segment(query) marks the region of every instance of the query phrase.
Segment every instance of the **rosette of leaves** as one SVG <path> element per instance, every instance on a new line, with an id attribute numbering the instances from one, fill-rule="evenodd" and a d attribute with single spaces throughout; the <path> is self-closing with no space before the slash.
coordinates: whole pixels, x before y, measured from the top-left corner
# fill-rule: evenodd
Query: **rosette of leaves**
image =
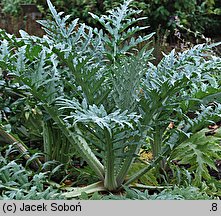
<path id="1" fill-rule="evenodd" d="M 144 18 L 132 18 L 138 11 L 130 8 L 130 1 L 126 1 L 119 7 L 100 17 L 92 14 L 93 18 L 100 22 L 102 29 L 96 29 L 80 23 L 76 19 L 68 24 L 69 17 L 57 12 L 49 0 L 47 0 L 53 20 L 39 21 L 47 34 L 42 38 L 31 36 L 21 30 L 21 39 L 7 38 L 8 42 L 9 53 L 2 57 L 0 64 L 3 69 L 7 69 L 15 74 L 15 79 L 26 87 L 30 93 L 41 105 L 45 115 L 68 141 L 68 146 L 73 147 L 94 171 L 105 188 L 112 191 L 119 189 L 124 182 L 128 171 L 136 156 L 143 141 L 148 136 L 151 143 L 154 159 L 150 165 L 143 168 L 128 179 L 126 185 L 137 179 L 159 162 L 162 169 L 172 150 L 187 139 L 191 135 L 219 117 L 220 106 L 215 106 L 214 110 L 206 109 L 206 113 L 200 104 L 204 103 L 204 107 L 208 106 L 207 102 L 203 101 L 205 95 L 211 96 L 220 91 L 220 85 L 217 74 L 220 65 L 219 60 L 210 68 L 211 59 L 209 55 L 205 56 L 206 52 L 211 50 L 210 46 L 198 45 L 185 52 L 178 54 L 174 51 L 164 57 L 158 65 L 147 64 L 151 52 L 144 47 L 141 51 L 134 50 L 138 44 L 149 40 L 152 34 L 137 38 L 133 35 L 147 27 L 136 27 L 137 22 Z M 175 128 L 167 128 L 171 120 L 175 124 Z M 59 152 L 65 155 L 69 153 L 70 149 L 63 148 L 65 152 Z M 192 119 L 188 115 L 191 110 L 196 116 Z M 76 195 L 72 192 L 66 194 L 67 198 Z M 196 94 L 200 91 L 203 92 L 203 96 Z M 12 43 L 16 49 L 11 49 Z M 213 87 L 213 91 L 207 91 Z M 211 85 L 217 83 L 216 87 Z"/>
<path id="2" fill-rule="evenodd" d="M 103 30 L 94 29 L 84 24 L 78 23 L 78 19 L 76 19 L 68 25 L 69 16 L 62 16 L 62 13 L 58 13 L 49 0 L 48 4 L 54 20 L 39 21 L 48 35 L 42 38 L 31 36 L 21 30 L 22 39 L 15 40 L 7 37 L 8 42 L 17 46 L 15 52 L 11 51 L 9 45 L 9 52 L 6 56 L 10 56 L 9 61 L 2 61 L 0 66 L 6 69 L 10 69 L 14 74 L 16 80 L 26 86 L 31 95 L 42 105 L 46 119 L 52 120 L 56 128 L 67 138 L 70 148 L 73 147 L 77 150 L 79 155 L 85 160 L 94 171 L 103 183 L 104 187 L 109 190 L 117 190 L 122 184 L 138 150 L 142 141 L 138 127 L 138 121 L 141 115 L 126 110 L 126 105 L 121 111 L 119 106 L 115 106 L 119 97 L 129 97 L 130 95 L 134 98 L 134 93 L 138 94 L 139 84 L 139 79 L 145 71 L 138 68 L 134 71 L 135 61 L 131 65 L 128 59 L 128 69 L 123 67 L 128 54 L 137 53 L 132 51 L 138 44 L 148 40 L 152 34 L 137 39 L 132 37 L 135 33 L 144 29 L 143 27 L 133 27 L 141 18 L 133 18 L 131 17 L 139 11 L 129 8 L 130 1 L 125 2 L 118 8 L 109 12 L 108 16 L 98 17 L 94 15 L 91 16 L 103 24 Z M 126 78 L 126 71 L 129 70 L 137 80 L 133 86 L 134 79 L 129 79 L 128 87 L 132 87 L 133 91 L 126 95 L 121 94 L 114 99 L 112 95 L 116 95 L 117 89 L 117 82 L 120 82 L 116 78 L 121 72 L 123 68 Z M 146 61 L 151 53 L 143 50 L 142 56 Z M 65 152 L 57 151 L 62 154 L 67 155 L 71 149 L 62 148 Z M 43 134 L 45 143 L 46 143 L 48 134 L 53 135 L 53 132 Z M 136 71 L 140 73 L 138 77 L 134 76 Z M 129 106 L 134 103 L 134 99 L 127 105 Z M 53 148 L 59 148 L 55 144 Z M 67 194 L 67 196 L 72 196 L 72 194 Z M 140 60 L 137 56 L 136 60 Z"/>
<path id="3" fill-rule="evenodd" d="M 122 183 L 134 158 L 134 155 L 137 151 L 140 145 L 139 140 L 140 132 L 136 128 L 135 124 L 137 124 L 140 117 L 134 113 L 120 112 L 120 109 L 108 114 L 102 105 L 100 107 L 88 105 L 84 99 L 81 105 L 78 101 L 61 99 L 57 102 L 63 111 L 69 111 L 69 115 L 65 116 L 65 112 L 62 116 L 68 128 L 74 132 L 86 147 L 87 142 L 89 145 L 87 151 L 92 157 L 94 153 L 101 161 L 100 168 L 100 175 L 104 180 L 104 186 L 110 190 L 113 190 L 119 187 Z M 82 147 L 80 151 L 83 151 Z"/>
<path id="4" fill-rule="evenodd" d="M 164 57 L 158 65 L 149 64 L 148 72 L 146 73 L 146 77 L 142 79 L 141 85 L 142 89 L 139 105 L 139 109 L 142 116 L 141 125 L 146 129 L 142 129 L 146 132 L 150 144 L 154 159 L 148 166 L 142 169 L 136 174 L 128 180 L 127 184 L 140 177 L 153 167 L 159 166 L 161 170 L 166 170 L 167 162 L 171 151 L 197 132 L 211 124 L 220 120 L 220 112 L 221 108 L 220 103 L 220 75 L 218 71 L 220 70 L 220 57 L 214 57 L 211 51 L 213 45 L 198 45 L 190 49 L 181 53 L 172 52 Z"/>

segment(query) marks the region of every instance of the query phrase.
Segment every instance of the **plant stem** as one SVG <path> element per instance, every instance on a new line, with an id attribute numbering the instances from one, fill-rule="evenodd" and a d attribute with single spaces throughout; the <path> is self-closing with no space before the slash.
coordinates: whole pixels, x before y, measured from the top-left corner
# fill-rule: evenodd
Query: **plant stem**
<path id="1" fill-rule="evenodd" d="M 123 182 L 124 181 L 129 169 L 135 158 L 134 156 L 138 151 L 140 149 L 140 145 L 136 144 L 138 145 L 134 144 L 136 145 L 131 146 L 130 153 L 127 155 L 131 155 L 127 157 L 124 162 L 122 167 L 117 176 L 117 182 L 118 186 L 122 186 L 121 185 Z"/>
<path id="2" fill-rule="evenodd" d="M 115 160 L 113 146 L 112 140 L 110 134 L 107 129 L 104 129 L 105 138 L 106 142 L 105 147 L 106 152 L 105 165 L 105 177 L 104 184 L 105 188 L 106 188 L 110 191 L 112 191 L 117 189 L 117 184 L 115 176 Z"/>

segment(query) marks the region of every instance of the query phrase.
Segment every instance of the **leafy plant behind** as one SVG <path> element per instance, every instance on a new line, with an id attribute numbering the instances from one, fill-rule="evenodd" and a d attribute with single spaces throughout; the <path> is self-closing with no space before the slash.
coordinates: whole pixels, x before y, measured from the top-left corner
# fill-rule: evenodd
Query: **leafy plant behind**
<path id="1" fill-rule="evenodd" d="M 148 166 L 142 169 L 136 174 L 128 180 L 127 184 L 140 177 L 153 167 L 159 166 L 161 170 L 165 170 L 167 161 L 172 149 L 174 149 L 194 134 L 212 123 L 220 120 L 220 112 L 219 95 L 220 87 L 219 76 L 216 71 L 220 66 L 219 60 L 215 61 L 216 67 L 210 67 L 209 65 L 214 63 L 213 57 L 208 54 L 211 52 L 211 46 L 205 45 L 198 45 L 190 49 L 178 54 L 173 51 L 169 54 L 165 56 L 157 66 L 150 64 L 146 78 L 142 80 L 142 92 L 139 104 L 140 112 L 142 116 L 141 123 L 145 128 L 146 133 L 149 138 L 154 158 L 153 162 Z"/>
<path id="2" fill-rule="evenodd" d="M 201 186 L 202 181 L 205 180 L 211 180 L 212 177 L 210 176 L 208 168 L 210 168 L 217 171 L 217 167 L 215 166 L 214 161 L 219 159 L 220 157 L 220 153 L 221 149 L 219 145 L 220 145 L 220 137 L 217 137 L 218 131 L 215 137 L 213 136 L 208 136 L 204 135 L 209 131 L 205 129 L 194 134 L 191 138 L 184 142 L 178 147 L 175 149 L 170 158 L 174 160 L 178 160 L 178 164 L 188 165 L 186 164 L 190 165 L 189 171 L 193 173 L 194 177 L 194 181 L 193 181 L 196 186 Z"/>

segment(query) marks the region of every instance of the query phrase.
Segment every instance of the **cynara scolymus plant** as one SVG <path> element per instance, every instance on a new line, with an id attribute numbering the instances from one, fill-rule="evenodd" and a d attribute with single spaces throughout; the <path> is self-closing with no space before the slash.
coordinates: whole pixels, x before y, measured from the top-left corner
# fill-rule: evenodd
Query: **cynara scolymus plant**
<path id="1" fill-rule="evenodd" d="M 108 16 L 99 17 L 91 15 L 103 25 L 103 29 L 99 30 L 79 23 L 77 18 L 67 26 L 68 16 L 62 17 L 62 13 L 57 13 L 50 1 L 48 3 L 54 21 L 39 21 L 47 33 L 43 38 L 38 38 L 21 31 L 22 38 L 17 40 L 8 38 L 7 47 L 9 53 L 2 57 L 1 66 L 5 69 L 9 69 L 14 74 L 16 80 L 26 86 L 30 93 L 43 108 L 43 112 L 45 116 L 43 132 L 46 153 L 57 152 L 68 156 L 70 148 L 74 147 L 82 157 L 94 171 L 103 183 L 104 187 L 109 190 L 116 190 L 122 185 L 132 162 L 142 143 L 141 134 L 138 122 L 141 116 L 133 111 L 137 107 L 140 84 L 139 80 L 144 74 L 145 61 L 149 58 L 151 51 L 144 50 L 138 55 L 135 49 L 138 44 L 148 40 L 152 34 L 136 39 L 133 35 L 145 27 L 133 27 L 141 18 L 132 18 L 133 15 L 140 12 L 129 7 L 130 1 L 126 2 L 115 10 L 110 11 Z M 62 144 L 69 144 L 69 149 L 64 146 L 56 145 L 57 140 L 50 136 L 56 137 L 51 127 L 56 127 L 55 134 L 58 128 L 66 139 Z M 17 46 L 15 53 L 11 51 L 9 43 Z M 11 57 L 9 61 L 3 61 L 7 56 Z M 124 79 L 125 86 L 120 83 L 120 79 Z M 129 103 L 120 103 L 128 98 Z M 51 151 L 52 147 L 60 149 Z M 142 59 L 140 66 L 137 62 Z M 127 79 L 127 70 L 130 74 Z M 132 89 L 128 93 L 127 89 Z"/>
<path id="2" fill-rule="evenodd" d="M 129 184 L 145 173 L 152 167 L 160 164 L 161 169 L 165 167 L 170 152 L 194 133 L 207 125 L 210 120 L 216 120 L 220 114 L 220 105 L 215 106 L 213 112 L 209 108 L 205 114 L 202 105 L 207 106 L 213 93 L 220 92 L 220 84 L 217 77 L 217 72 L 220 64 L 218 59 L 211 68 L 209 54 L 207 58 L 203 56 L 211 47 L 200 45 L 178 55 L 173 51 L 168 55 L 156 66 L 149 62 L 151 51 L 145 46 L 140 51 L 136 50 L 137 45 L 150 39 L 153 34 L 142 37 L 137 37 L 138 32 L 147 27 L 139 27 L 137 22 L 145 18 L 132 18 L 141 12 L 130 8 L 130 1 L 126 1 L 119 7 L 109 12 L 109 14 L 101 17 L 91 14 L 93 18 L 101 24 L 102 29 L 93 28 L 78 22 L 78 18 L 68 23 L 69 16 L 62 16 L 62 13 L 57 13 L 51 2 L 47 0 L 53 20 L 39 21 L 47 34 L 42 38 L 31 36 L 21 30 L 22 38 L 18 39 L 6 35 L 2 43 L 3 47 L 0 54 L 0 65 L 2 69 L 7 70 L 14 74 L 14 80 L 25 87 L 29 95 L 35 98 L 37 104 L 42 107 L 44 118 L 43 134 L 46 153 L 51 154 L 55 152 L 71 158 L 71 149 L 74 148 L 101 180 L 102 187 L 111 191 L 121 188 L 123 184 Z M 132 176 L 124 183 L 128 172 L 140 148 L 148 136 L 150 141 L 154 158 L 151 164 Z M 73 193 L 66 193 L 67 198 L 75 195 Z M 188 115 L 192 112 L 196 115 L 192 118 Z M 61 134 L 59 142 L 56 136 Z M 52 152 L 51 148 L 58 148 Z"/>
<path id="3" fill-rule="evenodd" d="M 200 104 L 205 103 L 206 95 L 212 95 L 215 91 L 217 94 L 220 90 L 220 85 L 218 82 L 217 69 L 221 67 L 219 61 L 213 70 L 209 64 L 214 63 L 213 59 L 206 59 L 205 56 L 209 57 L 210 54 L 204 52 L 209 52 L 210 46 L 198 45 L 182 53 L 176 54 L 174 49 L 170 54 L 165 56 L 157 66 L 150 63 L 145 78 L 143 79 L 142 86 L 143 95 L 140 103 L 143 114 L 143 118 L 144 124 L 151 126 L 150 134 L 152 149 L 154 157 L 158 155 L 161 150 L 162 145 L 168 138 L 168 127 L 171 122 L 171 126 L 179 124 L 181 119 L 183 119 L 186 114 L 185 119 L 190 116 L 190 112 L 194 112 L 198 109 L 200 109 Z M 205 101 L 200 101 L 203 97 Z"/>
<path id="4" fill-rule="evenodd" d="M 142 81 L 142 95 L 139 104 L 140 112 L 142 116 L 141 123 L 144 128 L 146 127 L 146 131 L 151 147 L 154 159 L 150 165 L 141 170 L 127 181 L 127 185 L 144 174 L 154 166 L 159 165 L 160 169 L 165 171 L 167 161 L 172 150 L 186 141 L 188 143 L 192 143 L 191 136 L 209 125 L 219 121 L 221 116 L 220 93 L 221 91 L 219 74 L 221 59 L 214 56 L 210 49 L 217 44 L 213 45 L 198 45 L 186 51 L 177 54 L 174 50 L 169 54 L 165 56 L 157 66 L 150 63 L 145 77 Z M 200 161 L 195 156 L 195 166 L 200 165 Z M 218 155 L 214 153 L 213 158 L 219 159 Z M 200 172 L 207 172 L 207 169 L 200 169 Z M 209 167 L 213 167 L 210 160 L 208 162 Z M 214 151 L 219 151 L 214 145 Z M 176 151 L 177 155 L 182 148 Z M 199 154 L 206 154 L 203 151 Z"/>

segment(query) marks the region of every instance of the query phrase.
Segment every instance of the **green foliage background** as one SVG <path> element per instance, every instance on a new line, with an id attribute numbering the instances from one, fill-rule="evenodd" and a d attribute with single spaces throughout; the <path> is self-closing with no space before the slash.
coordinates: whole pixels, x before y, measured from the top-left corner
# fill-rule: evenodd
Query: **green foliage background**
<path id="1" fill-rule="evenodd" d="M 169 29 L 173 30 L 176 26 L 177 23 L 184 26 L 187 28 L 191 28 L 191 30 L 196 31 L 203 33 L 218 35 L 217 29 L 221 27 L 221 2 L 217 0 L 155 0 L 148 1 L 134 1 L 133 4 L 136 7 L 144 11 L 142 15 L 148 17 L 148 25 L 150 25 L 153 31 L 160 25 L 164 30 Z M 64 1 L 60 0 L 56 0 L 52 2 L 58 9 L 74 15 L 74 17 L 79 17 L 85 22 L 89 24 L 95 24 L 93 19 L 88 15 L 88 12 L 91 11 L 96 14 L 103 14 L 107 11 L 123 2 L 122 0 L 97 0 L 99 1 L 91 0 L 70 0 Z M 42 4 L 44 1 L 37 1 L 37 3 Z"/>
<path id="2" fill-rule="evenodd" d="M 151 26 L 151 31 L 155 31 L 158 27 L 160 25 L 163 30 L 169 29 L 172 30 L 177 26 L 177 24 L 198 32 L 205 34 L 219 35 L 219 32 L 216 30 L 221 28 L 221 2 L 217 0 L 158 0 L 140 1 L 138 0 L 133 2 L 133 6 L 143 10 L 143 16 L 147 16 L 149 18 L 146 24 Z M 58 11 L 64 11 L 65 13 L 73 15 L 75 17 L 79 17 L 81 21 L 86 23 L 89 25 L 97 25 L 88 13 L 88 12 L 92 11 L 98 15 L 105 14 L 106 11 L 120 5 L 124 1 L 120 0 L 73 0 L 55 0 L 51 2 L 54 4 Z M 40 10 L 46 15 L 47 9 L 46 0 L 0 0 L 0 4 L 3 4 L 3 11 L 7 13 L 11 13 L 13 15 L 18 15 L 20 10 L 19 4 L 28 4 L 33 3 L 37 4 Z"/>

